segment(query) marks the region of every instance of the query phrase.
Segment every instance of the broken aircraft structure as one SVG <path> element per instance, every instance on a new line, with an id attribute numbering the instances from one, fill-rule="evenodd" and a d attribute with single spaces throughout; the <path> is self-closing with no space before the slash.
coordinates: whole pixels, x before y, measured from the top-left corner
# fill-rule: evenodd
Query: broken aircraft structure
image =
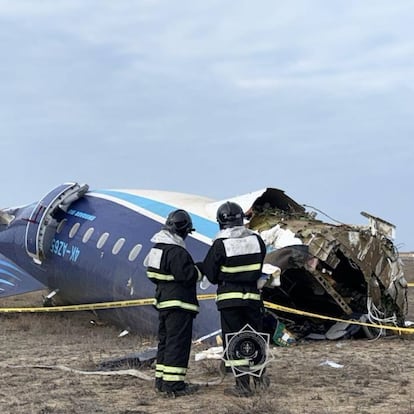
<path id="1" fill-rule="evenodd" d="M 404 326 L 407 309 L 407 283 L 404 277 L 402 262 L 393 241 L 395 226 L 379 218 L 364 212 L 360 213 L 369 220 L 367 225 L 331 224 L 317 219 L 314 212 L 310 213 L 280 190 L 268 189 L 256 199 L 247 213 L 250 219 L 248 226 L 261 234 L 268 247 L 268 253 L 264 262 L 281 268 L 280 279 L 275 287 L 265 287 L 263 293 L 265 301 L 308 312 L 337 318 L 358 320 L 378 325 Z M 287 328 L 298 337 L 316 333 L 323 336 L 332 326 L 332 321 L 285 313 L 277 311 L 278 317 L 285 321 Z M 385 334 L 384 330 L 362 326 L 363 333 L 370 338 L 379 334 Z M 342 335 L 352 334 L 356 329 L 343 330 Z M 341 333 L 336 333 L 327 339 L 339 337 Z"/>
<path id="2" fill-rule="evenodd" d="M 285 306 L 306 312 L 344 319 L 362 319 L 377 324 L 384 324 L 403 327 L 407 313 L 407 286 L 398 252 L 392 241 L 395 226 L 379 218 L 363 213 L 368 220 L 368 225 L 330 224 L 322 221 L 280 190 L 269 188 L 221 201 L 216 201 L 200 196 L 154 190 L 89 190 L 88 186 L 75 183 L 65 183 L 53 189 L 39 201 L 20 207 L 0 210 L 0 298 L 46 287 L 58 304 L 89 304 L 114 301 L 130 301 L 150 298 L 153 293 L 153 286 L 146 276 L 143 260 L 152 245 L 150 241 L 173 209 L 182 208 L 190 213 L 196 230 L 186 240 L 187 247 L 195 261 L 202 260 L 219 229 L 216 220 L 217 207 L 224 201 L 235 201 L 241 205 L 248 219 L 246 225 L 261 234 L 268 247 L 265 263 L 281 271 L 272 284 L 263 286 L 263 297 L 266 302 Z M 155 333 L 158 319 L 156 311 L 150 306 L 98 310 L 96 314 L 131 332 Z M 324 334 L 333 326 L 333 321 L 284 311 L 269 309 L 269 333 L 275 332 L 275 323 L 281 320 L 297 339 L 313 333 Z M 208 335 L 219 330 L 219 316 L 213 300 L 200 301 L 200 312 L 194 323 L 194 338 Z M 200 285 L 198 294 L 215 294 L 215 286 L 203 289 Z M 368 336 L 377 334 L 376 329 L 365 331 Z"/>

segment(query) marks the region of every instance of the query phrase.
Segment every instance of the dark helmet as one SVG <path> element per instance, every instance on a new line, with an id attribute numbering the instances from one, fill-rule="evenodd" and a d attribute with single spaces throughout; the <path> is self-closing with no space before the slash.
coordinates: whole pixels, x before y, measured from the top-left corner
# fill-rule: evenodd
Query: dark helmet
<path id="1" fill-rule="evenodd" d="M 243 219 L 245 216 L 241 206 L 233 202 L 226 202 L 219 207 L 217 211 L 217 221 L 219 224 L 220 229 L 223 229 L 238 226 L 243 226 Z"/>
<path id="2" fill-rule="evenodd" d="M 189 214 L 184 210 L 179 209 L 172 212 L 168 215 L 166 222 L 163 228 L 169 231 L 174 234 L 180 235 L 184 240 L 188 234 L 195 230 L 193 227 L 192 220 Z"/>

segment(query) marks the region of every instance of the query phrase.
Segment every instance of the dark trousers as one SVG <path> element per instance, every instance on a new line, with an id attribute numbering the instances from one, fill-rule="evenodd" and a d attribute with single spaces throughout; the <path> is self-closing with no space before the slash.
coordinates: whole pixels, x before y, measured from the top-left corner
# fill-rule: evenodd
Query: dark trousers
<path id="1" fill-rule="evenodd" d="M 192 333 L 192 329 L 194 314 L 180 309 L 173 309 L 169 310 L 163 310 L 159 312 L 159 320 L 158 337 L 159 341 L 158 346 L 156 366 L 156 384 L 157 388 L 167 391 L 175 391 L 184 387 L 184 380 L 187 370 L 191 347 Z"/>
<path id="2" fill-rule="evenodd" d="M 262 332 L 263 326 L 263 320 L 264 310 L 260 307 L 240 306 L 242 307 L 232 307 L 220 309 L 221 324 L 223 344 L 223 348 L 226 349 L 227 343 L 226 334 L 232 333 L 236 333 L 242 329 L 248 323 L 252 329 L 258 332 Z M 243 388 L 249 389 L 250 375 L 246 374 L 236 378 L 236 385 Z M 256 381 L 258 377 L 254 377 Z M 257 381 L 261 381 L 260 377 Z"/>
<path id="3" fill-rule="evenodd" d="M 263 308 L 259 307 L 239 306 L 241 307 L 234 307 L 224 308 L 220 309 L 221 325 L 224 348 L 226 345 L 226 334 L 231 333 L 235 333 L 239 331 L 248 323 L 254 331 L 262 332 L 263 326 Z"/>

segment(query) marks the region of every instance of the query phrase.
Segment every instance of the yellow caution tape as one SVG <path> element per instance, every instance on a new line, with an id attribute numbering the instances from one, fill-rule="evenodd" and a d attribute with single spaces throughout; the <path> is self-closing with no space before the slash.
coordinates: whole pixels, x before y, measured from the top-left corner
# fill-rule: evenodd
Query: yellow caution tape
<path id="1" fill-rule="evenodd" d="M 385 325 L 381 325 L 363 322 L 358 320 L 347 320 L 336 318 L 308 312 L 286 307 L 272 303 L 268 302 L 264 302 L 265 306 L 269 308 L 285 312 L 311 317 L 328 320 L 339 322 L 345 322 L 351 324 L 366 326 L 380 329 L 382 328 L 384 329 L 396 331 L 401 334 L 403 333 L 410 334 L 414 333 L 414 328 L 407 328 Z"/>
<path id="2" fill-rule="evenodd" d="M 33 313 L 56 312 L 77 311 L 81 311 L 125 307 L 137 306 L 150 305 L 154 304 L 154 299 L 152 298 L 150 299 L 141 299 L 126 301 L 121 301 L 107 302 L 87 304 L 69 305 L 62 306 L 44 307 L 20 308 L 0 308 L 0 313 Z"/>
<path id="3" fill-rule="evenodd" d="M 119 301 L 96 303 L 47 307 L 17 308 L 0 308 L 0 313 L 36 313 L 55 312 L 78 311 L 98 310 L 115 308 L 128 307 L 151 305 L 155 304 L 155 299 L 151 298 L 146 298 L 144 299 L 139 299 L 123 301 Z M 380 329 L 381 328 L 396 331 L 401 334 L 403 333 L 410 334 L 414 333 L 414 328 L 407 328 L 384 325 L 379 325 L 353 320 L 347 320 L 321 315 L 279 305 L 265 301 L 264 304 L 268 308 L 290 313 L 321 319 L 366 326 Z M 216 298 L 216 294 L 206 294 L 197 296 L 199 300 L 208 300 Z"/>
<path id="4" fill-rule="evenodd" d="M 409 282 L 407 283 L 408 287 L 414 287 L 414 282 Z"/>
<path id="5" fill-rule="evenodd" d="M 71 305 L 47 307 L 7 308 L 0 308 L 0 313 L 33 313 L 56 312 L 77 311 L 98 310 L 114 308 L 152 305 L 155 303 L 155 299 L 151 298 L 144 299 L 140 299 L 123 301 L 119 301 L 95 303 L 85 304 Z M 197 299 L 204 300 L 209 299 L 213 299 L 217 296 L 214 294 L 199 295 Z"/>

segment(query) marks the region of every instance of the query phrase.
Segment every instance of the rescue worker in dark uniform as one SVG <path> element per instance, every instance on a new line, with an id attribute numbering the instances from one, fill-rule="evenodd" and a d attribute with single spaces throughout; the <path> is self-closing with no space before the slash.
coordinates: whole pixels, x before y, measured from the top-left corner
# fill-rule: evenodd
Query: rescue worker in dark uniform
<path id="1" fill-rule="evenodd" d="M 217 219 L 220 229 L 203 262 L 197 265 L 210 282 L 218 285 L 216 301 L 217 307 L 220 312 L 223 346 L 226 350 L 226 334 L 238 332 L 248 323 L 255 331 L 261 332 L 263 327 L 264 307 L 260 292 L 256 284 L 262 274 L 261 270 L 266 252 L 266 246 L 260 236 L 244 226 L 244 214 L 242 208 L 234 202 L 226 202 L 217 209 Z M 250 384 L 250 375 L 246 374 L 236 377 L 236 387 L 223 390 L 225 394 L 242 397 L 247 397 L 253 394 Z M 259 377 L 254 376 L 254 389 L 264 389 L 268 387 L 270 382 L 268 377 L 264 373 Z"/>
<path id="2" fill-rule="evenodd" d="M 196 282 L 201 279 L 201 273 L 195 265 L 191 256 L 186 249 L 184 240 L 188 234 L 194 230 L 191 218 L 185 210 L 175 210 L 169 214 L 165 224 L 159 232 L 155 234 L 151 240 L 155 244 L 146 257 L 144 263 L 147 268 L 147 276 L 156 285 L 155 300 L 155 306 L 159 312 L 158 343 L 156 362 L 156 377 L 155 382 L 156 390 L 167 394 L 164 395 L 175 397 L 194 393 L 199 389 L 199 385 L 184 382 L 188 366 L 191 346 L 193 320 L 199 310 L 199 306 L 196 294 Z"/>

